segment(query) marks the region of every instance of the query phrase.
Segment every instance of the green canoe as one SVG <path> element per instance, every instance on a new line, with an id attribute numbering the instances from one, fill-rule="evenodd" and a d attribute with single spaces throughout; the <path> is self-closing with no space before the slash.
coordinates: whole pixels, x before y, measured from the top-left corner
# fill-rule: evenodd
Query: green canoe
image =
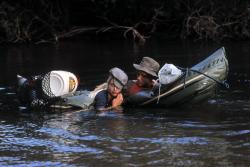
<path id="1" fill-rule="evenodd" d="M 185 103 L 194 103 L 199 102 L 206 99 L 210 97 L 214 94 L 214 91 L 218 84 L 223 84 L 228 74 L 229 69 L 225 51 L 224 47 L 222 47 L 209 56 L 204 60 L 190 68 L 185 70 L 180 78 L 176 81 L 170 85 L 161 85 L 160 89 L 157 88 L 150 92 L 141 92 L 127 99 L 128 105 L 137 106 L 151 106 L 168 107 Z"/>

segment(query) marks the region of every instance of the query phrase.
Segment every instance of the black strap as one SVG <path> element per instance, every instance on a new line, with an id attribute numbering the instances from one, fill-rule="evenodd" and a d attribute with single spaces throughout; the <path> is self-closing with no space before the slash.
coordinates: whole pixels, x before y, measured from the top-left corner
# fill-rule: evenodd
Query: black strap
<path id="1" fill-rule="evenodd" d="M 227 80 L 222 81 L 218 81 L 218 80 L 204 73 L 197 70 L 187 68 L 183 68 L 178 66 L 176 67 L 178 68 L 184 72 L 186 75 L 188 71 L 197 72 L 195 73 L 201 74 L 211 79 L 217 83 L 218 84 L 228 89 L 230 88 L 229 84 L 225 81 Z"/>

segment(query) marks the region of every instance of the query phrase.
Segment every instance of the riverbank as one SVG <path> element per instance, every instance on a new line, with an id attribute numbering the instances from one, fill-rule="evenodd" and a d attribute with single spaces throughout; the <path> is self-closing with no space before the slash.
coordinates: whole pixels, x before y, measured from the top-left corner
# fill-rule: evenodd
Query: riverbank
<path id="1" fill-rule="evenodd" d="M 125 1 L 119 0 L 107 1 L 86 0 L 82 1 L 78 0 L 73 0 L 69 2 L 40 0 L 34 2 L 26 0 L 18 2 L 11 2 L 3 0 L 0 4 L 0 42 L 15 43 L 30 43 L 59 42 L 66 39 L 77 38 L 88 36 L 103 36 L 103 34 L 109 34 L 106 36 L 116 36 L 121 39 L 131 39 L 143 44 L 149 37 L 160 33 L 175 39 L 210 40 L 214 41 L 233 40 L 250 40 L 250 8 L 249 1 L 237 0 L 223 1 L 209 0 L 190 0 L 186 1 L 180 0 L 171 0 L 166 2 L 161 0 L 152 1 L 148 0 L 129 0 Z"/>

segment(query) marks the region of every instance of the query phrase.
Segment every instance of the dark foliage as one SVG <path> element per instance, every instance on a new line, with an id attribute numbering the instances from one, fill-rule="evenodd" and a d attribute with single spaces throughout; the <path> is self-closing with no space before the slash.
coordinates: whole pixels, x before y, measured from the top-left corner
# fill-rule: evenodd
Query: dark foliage
<path id="1" fill-rule="evenodd" d="M 212 40 L 235 39 L 250 39 L 250 5 L 249 0 L 154 0 L 156 1 L 148 0 L 78 0 L 65 1 L 59 0 L 25 0 L 14 2 L 4 0 L 0 2 L 0 40 L 3 42 L 56 42 L 62 39 L 75 37 L 86 34 L 91 34 L 91 35 L 110 32 L 109 35 L 122 33 L 126 38 L 130 37 L 143 43 L 149 37 L 153 34 L 162 33 L 169 37 L 180 38 L 186 38 Z"/>

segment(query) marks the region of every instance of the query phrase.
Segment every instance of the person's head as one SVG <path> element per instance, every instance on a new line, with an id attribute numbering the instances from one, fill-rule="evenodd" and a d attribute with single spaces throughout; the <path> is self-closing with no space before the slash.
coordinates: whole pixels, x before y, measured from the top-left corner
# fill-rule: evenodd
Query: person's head
<path id="1" fill-rule="evenodd" d="M 137 73 L 137 79 L 136 84 L 141 87 L 151 87 L 152 85 L 152 80 L 155 78 L 157 78 L 157 73 L 159 70 L 160 66 L 158 62 L 157 62 L 153 59 L 149 57 L 143 57 L 140 63 L 141 64 L 133 64 L 133 65 L 138 72 Z"/>
<path id="2" fill-rule="evenodd" d="M 108 85 L 108 88 L 107 89 L 110 95 L 114 97 L 115 97 L 122 91 L 123 87 L 127 84 L 128 78 L 127 74 L 122 70 L 116 67 L 112 68 L 109 72 L 109 77 L 107 81 Z"/>

